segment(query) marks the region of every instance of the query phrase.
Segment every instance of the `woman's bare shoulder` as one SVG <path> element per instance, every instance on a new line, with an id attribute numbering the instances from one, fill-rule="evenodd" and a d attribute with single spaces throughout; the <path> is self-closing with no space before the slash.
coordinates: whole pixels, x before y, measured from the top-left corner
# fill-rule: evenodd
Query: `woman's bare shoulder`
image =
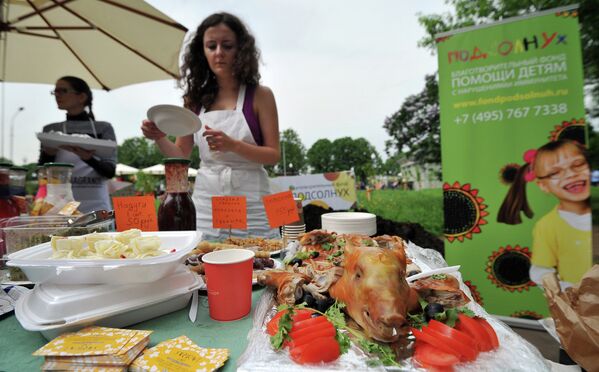
<path id="1" fill-rule="evenodd" d="M 255 95 L 255 100 L 265 101 L 268 100 L 274 100 L 274 94 L 270 88 L 266 86 L 262 85 L 258 85 L 256 88 Z"/>

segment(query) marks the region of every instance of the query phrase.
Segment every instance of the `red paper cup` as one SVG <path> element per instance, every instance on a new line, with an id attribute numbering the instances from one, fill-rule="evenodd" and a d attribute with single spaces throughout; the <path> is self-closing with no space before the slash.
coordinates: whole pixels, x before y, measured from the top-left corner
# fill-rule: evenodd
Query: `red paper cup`
<path id="1" fill-rule="evenodd" d="M 228 250 L 215 251 L 202 256 L 202 260 L 204 264 L 208 296 L 209 310 L 209 314 L 212 319 L 220 321 L 231 321 L 240 319 L 246 316 L 251 310 L 252 280 L 253 262 L 254 252 L 246 249 L 226 249 Z"/>

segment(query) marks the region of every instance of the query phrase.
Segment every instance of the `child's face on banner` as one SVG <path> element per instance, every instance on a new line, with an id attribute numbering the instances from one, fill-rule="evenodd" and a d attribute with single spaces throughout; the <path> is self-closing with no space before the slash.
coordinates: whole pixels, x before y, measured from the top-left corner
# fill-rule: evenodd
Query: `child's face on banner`
<path id="1" fill-rule="evenodd" d="M 590 170 L 589 165 L 584 156 L 576 146 L 571 144 L 567 144 L 552 152 L 546 152 L 538 155 L 535 161 L 535 172 L 538 180 L 538 184 L 542 191 L 547 192 L 552 194 L 561 200 L 575 202 L 580 201 L 584 201 L 590 197 Z"/>

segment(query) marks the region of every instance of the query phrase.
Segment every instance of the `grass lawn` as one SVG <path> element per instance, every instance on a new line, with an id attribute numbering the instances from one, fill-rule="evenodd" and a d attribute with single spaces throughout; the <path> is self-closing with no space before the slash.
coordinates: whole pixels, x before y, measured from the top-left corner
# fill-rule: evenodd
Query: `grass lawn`
<path id="1" fill-rule="evenodd" d="M 409 222 L 418 223 L 424 227 L 427 231 L 437 236 L 443 235 L 443 196 L 442 189 L 431 189 L 416 191 L 389 189 L 382 190 L 373 190 L 371 194 L 371 201 L 367 200 L 365 191 L 358 191 L 358 206 L 385 219 L 400 222 Z"/>
<path id="2" fill-rule="evenodd" d="M 365 191 L 358 191 L 358 203 L 359 207 L 386 219 L 399 222 L 415 222 L 420 224 L 428 231 L 435 235 L 440 236 L 443 234 L 443 202 L 442 189 L 431 189 L 418 191 L 398 190 L 387 189 L 385 190 L 373 190 L 371 194 L 371 201 L 367 200 Z M 599 225 L 599 186 L 595 186 L 591 188 L 591 201 L 593 220 L 594 225 Z"/>

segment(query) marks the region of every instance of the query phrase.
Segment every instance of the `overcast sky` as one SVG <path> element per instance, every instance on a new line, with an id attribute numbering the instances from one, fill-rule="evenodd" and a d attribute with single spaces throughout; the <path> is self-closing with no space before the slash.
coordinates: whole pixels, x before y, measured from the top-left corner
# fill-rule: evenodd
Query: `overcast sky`
<path id="1" fill-rule="evenodd" d="M 192 32 L 205 17 L 217 11 L 228 11 L 241 17 L 253 32 L 262 53 L 262 83 L 273 90 L 278 105 L 280 129 L 294 128 L 307 148 L 320 138 L 334 139 L 345 136 L 366 138 L 384 157 L 384 143 L 389 138 L 382 126 L 385 118 L 398 110 L 406 96 L 420 92 L 424 85 L 424 76 L 437 70 L 436 56 L 416 44 L 425 34 L 417 21 L 417 13 L 430 14 L 449 10 L 442 0 L 411 1 L 383 0 L 240 0 L 234 1 L 212 0 L 148 0 L 152 5 L 188 28 Z M 10 157 L 10 123 L 15 127 L 14 162 L 18 164 L 38 161 L 39 142 L 35 136 L 45 124 L 64 120 L 65 112 L 57 109 L 54 99 L 49 93 L 52 85 L 5 83 L 5 102 L 4 157 Z M 174 81 L 161 81 L 134 85 L 107 92 L 94 90 L 94 110 L 97 120 L 112 122 L 119 144 L 129 137 L 141 136 L 140 125 L 148 108 L 156 104 L 181 104 L 181 91 L 176 89 Z M 23 111 L 14 116 L 20 106 Z"/>

